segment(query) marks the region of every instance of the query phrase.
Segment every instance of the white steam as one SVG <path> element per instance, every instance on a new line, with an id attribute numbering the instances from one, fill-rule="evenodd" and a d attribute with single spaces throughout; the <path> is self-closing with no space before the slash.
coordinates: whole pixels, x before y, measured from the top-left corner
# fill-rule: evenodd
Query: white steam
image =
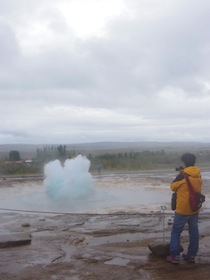
<path id="1" fill-rule="evenodd" d="M 47 189 L 48 194 L 55 199 L 68 199 L 81 197 L 86 195 L 90 193 L 93 189 L 93 182 L 91 174 L 89 172 L 90 165 L 90 161 L 85 157 L 80 155 L 73 159 L 67 159 L 64 164 L 64 166 L 62 166 L 59 160 L 52 161 L 45 165 L 44 171 L 45 177 L 44 184 Z"/>

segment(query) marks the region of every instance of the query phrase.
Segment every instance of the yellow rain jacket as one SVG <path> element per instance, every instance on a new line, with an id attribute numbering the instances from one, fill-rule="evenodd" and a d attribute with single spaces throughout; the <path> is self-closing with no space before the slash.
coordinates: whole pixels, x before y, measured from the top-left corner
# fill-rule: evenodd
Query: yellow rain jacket
<path id="1" fill-rule="evenodd" d="M 184 176 L 181 171 L 179 174 L 171 184 L 171 189 L 173 192 L 177 192 L 177 194 L 176 213 L 184 215 L 192 215 L 197 213 L 200 211 L 193 212 L 190 206 L 189 197 L 189 193 L 188 188 Z M 192 184 L 192 185 L 196 192 L 201 192 L 202 190 L 202 182 L 200 170 L 198 167 L 194 166 L 190 166 L 185 168 L 184 168 L 183 172 L 187 173 Z"/>

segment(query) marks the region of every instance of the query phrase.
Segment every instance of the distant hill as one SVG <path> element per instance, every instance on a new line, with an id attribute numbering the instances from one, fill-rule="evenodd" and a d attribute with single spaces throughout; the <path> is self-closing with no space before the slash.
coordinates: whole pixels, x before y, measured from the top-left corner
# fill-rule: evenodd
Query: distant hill
<path id="1" fill-rule="evenodd" d="M 109 153 L 114 152 L 132 151 L 153 150 L 159 150 L 163 149 L 167 151 L 189 151 L 210 150 L 210 143 L 183 142 L 96 142 L 96 143 L 66 144 L 68 152 L 69 151 L 73 150 L 80 153 L 87 155 L 90 153 L 93 154 L 101 154 L 109 152 Z M 0 144 L 0 158 L 8 157 L 10 150 L 16 150 L 20 152 L 21 158 L 31 158 L 36 156 L 36 152 L 37 148 L 42 148 L 45 146 L 59 146 L 60 144 L 64 145 L 63 143 L 58 144 L 38 144 L 40 145 L 32 144 Z"/>

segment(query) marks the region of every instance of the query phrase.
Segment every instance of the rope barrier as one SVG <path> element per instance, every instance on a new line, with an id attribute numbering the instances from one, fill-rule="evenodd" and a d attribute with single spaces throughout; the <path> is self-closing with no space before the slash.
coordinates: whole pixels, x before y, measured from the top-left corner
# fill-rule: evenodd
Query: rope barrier
<path id="1" fill-rule="evenodd" d="M 30 210 L 13 209 L 8 208 L 0 208 L 0 211 L 5 211 L 20 212 L 34 213 L 45 214 L 78 214 L 76 213 L 62 212 L 46 211 Z M 81 213 L 80 215 L 82 215 Z"/>

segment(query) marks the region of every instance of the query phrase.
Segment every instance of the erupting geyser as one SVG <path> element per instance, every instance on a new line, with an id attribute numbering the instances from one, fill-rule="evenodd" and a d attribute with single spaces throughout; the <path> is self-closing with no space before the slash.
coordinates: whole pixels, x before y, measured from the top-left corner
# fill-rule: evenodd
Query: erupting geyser
<path id="1" fill-rule="evenodd" d="M 80 155 L 72 159 L 67 159 L 64 164 L 64 166 L 62 166 L 59 160 L 52 161 L 45 165 L 44 171 L 45 177 L 44 184 L 47 189 L 47 193 L 54 199 L 72 199 L 77 198 L 88 195 L 94 189 L 93 184 L 92 176 L 89 172 L 90 162 L 85 156 Z"/>

